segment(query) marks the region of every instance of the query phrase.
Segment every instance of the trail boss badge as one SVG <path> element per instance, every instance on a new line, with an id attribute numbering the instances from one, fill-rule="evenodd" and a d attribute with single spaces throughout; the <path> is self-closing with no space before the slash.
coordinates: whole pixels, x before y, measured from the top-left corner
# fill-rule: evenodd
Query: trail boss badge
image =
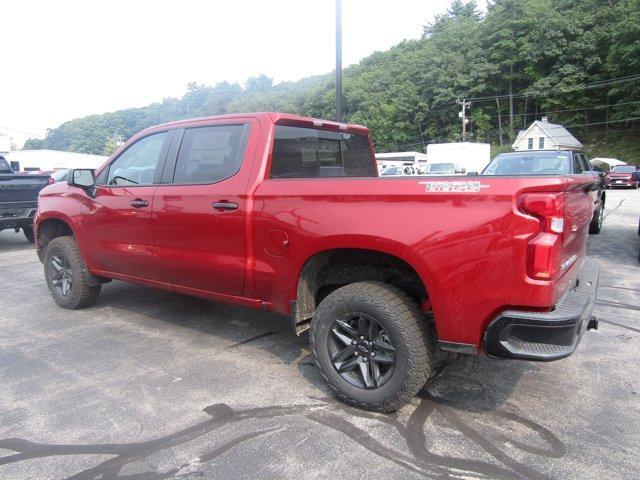
<path id="1" fill-rule="evenodd" d="M 483 189 L 491 186 L 483 184 L 479 181 L 423 181 L 418 183 L 425 186 L 425 192 L 459 192 L 463 193 L 468 192 L 479 192 Z"/>

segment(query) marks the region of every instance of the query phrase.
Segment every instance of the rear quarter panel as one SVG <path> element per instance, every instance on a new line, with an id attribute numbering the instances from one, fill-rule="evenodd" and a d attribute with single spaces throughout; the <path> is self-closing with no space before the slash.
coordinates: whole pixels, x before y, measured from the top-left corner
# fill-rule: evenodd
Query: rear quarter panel
<path id="1" fill-rule="evenodd" d="M 514 199 L 523 191 L 563 191 L 568 180 L 559 177 L 531 178 L 474 177 L 483 186 L 476 192 L 432 191 L 429 182 L 466 181 L 469 177 L 446 178 L 415 177 L 382 179 L 288 179 L 266 180 L 255 191 L 253 220 L 255 257 L 254 287 L 279 310 L 287 312 L 289 301 L 295 299 L 298 276 L 305 262 L 316 253 L 335 248 L 363 248 L 395 255 L 411 265 L 421 277 L 429 293 L 440 339 L 479 345 L 484 326 L 499 310 L 512 307 L 546 309 L 554 305 L 560 293 L 559 283 L 533 280 L 527 277 L 525 261 L 527 240 L 538 232 L 538 221 L 519 212 Z M 277 255 L 266 244 L 268 231 L 274 229 L 285 233 L 288 238 L 288 247 Z"/>

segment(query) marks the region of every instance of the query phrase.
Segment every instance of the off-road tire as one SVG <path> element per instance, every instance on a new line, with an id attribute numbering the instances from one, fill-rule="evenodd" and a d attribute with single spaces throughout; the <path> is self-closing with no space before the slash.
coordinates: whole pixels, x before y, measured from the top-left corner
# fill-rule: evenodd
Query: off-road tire
<path id="1" fill-rule="evenodd" d="M 427 336 L 427 320 L 418 307 L 415 301 L 400 289 L 385 283 L 367 281 L 355 283 L 339 288 L 327 296 L 317 308 L 311 323 L 310 342 L 316 364 L 332 392 L 339 400 L 352 406 L 374 411 L 385 412 L 395 411 L 409 401 L 423 387 L 430 375 L 434 360 L 433 343 Z M 360 388 L 349 383 L 334 368 L 329 355 L 328 340 L 335 319 L 347 311 L 362 312 L 374 318 L 390 335 L 395 352 L 395 366 L 392 376 L 381 387 L 370 389 Z"/>
<path id="2" fill-rule="evenodd" d="M 88 281 L 88 271 L 83 261 L 75 240 L 72 236 L 63 236 L 52 239 L 48 244 L 44 256 L 44 270 L 46 282 L 50 293 L 55 302 L 61 307 L 69 309 L 79 309 L 87 307 L 91 305 L 96 301 L 101 289 L 101 285 L 93 286 L 89 286 Z M 54 286 L 52 278 L 54 274 L 54 268 L 52 264 L 52 259 L 55 255 L 61 255 L 67 261 L 70 266 L 72 285 L 69 294 L 65 296 L 61 295 Z"/>
<path id="3" fill-rule="evenodd" d="M 603 219 L 604 215 L 604 208 L 602 204 L 600 204 L 597 210 L 594 214 L 589 226 L 589 234 L 599 234 L 602 228 Z"/>
<path id="4" fill-rule="evenodd" d="M 25 237 L 29 243 L 34 243 L 35 239 L 34 235 L 34 231 L 32 227 L 24 227 L 22 229 Z"/>

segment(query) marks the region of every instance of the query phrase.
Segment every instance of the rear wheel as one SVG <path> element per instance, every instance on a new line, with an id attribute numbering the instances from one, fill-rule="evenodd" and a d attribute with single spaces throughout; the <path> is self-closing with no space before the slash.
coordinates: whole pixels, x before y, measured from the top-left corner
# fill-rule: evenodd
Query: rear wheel
<path id="1" fill-rule="evenodd" d="M 24 235 L 29 243 L 34 243 L 34 232 L 32 227 L 25 227 L 21 230 L 23 230 Z"/>
<path id="2" fill-rule="evenodd" d="M 48 243 L 44 256 L 44 267 L 45 277 L 49 291 L 55 302 L 62 307 L 70 309 L 77 309 L 89 306 L 96 301 L 102 285 L 88 286 L 88 272 L 81 256 L 74 238 L 69 236 L 56 237 Z"/>
<path id="3" fill-rule="evenodd" d="M 386 412 L 398 409 L 412 398 L 426 382 L 431 372 L 433 361 L 432 342 L 428 341 L 425 331 L 426 320 L 413 300 L 400 290 L 390 285 L 374 282 L 359 282 L 335 290 L 320 303 L 312 320 L 310 340 L 316 363 L 331 389 L 339 400 L 354 406 L 371 410 Z"/>
<path id="4" fill-rule="evenodd" d="M 596 212 L 595 212 L 589 227 L 589 234 L 599 234 L 602 228 L 603 219 L 604 215 L 604 208 L 602 204 L 600 204 Z"/>

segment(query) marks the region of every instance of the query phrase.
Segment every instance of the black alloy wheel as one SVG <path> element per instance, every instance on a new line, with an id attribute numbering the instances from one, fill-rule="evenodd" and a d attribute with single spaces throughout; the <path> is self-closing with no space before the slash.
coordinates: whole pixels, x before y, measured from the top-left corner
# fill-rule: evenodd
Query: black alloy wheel
<path id="1" fill-rule="evenodd" d="M 359 388 L 372 389 L 383 386 L 392 377 L 396 362 L 395 349 L 389 335 L 379 323 L 371 316 L 361 312 L 351 312 L 334 321 L 328 340 L 328 349 L 332 364 L 341 377 L 351 384 Z"/>
<path id="2" fill-rule="evenodd" d="M 51 259 L 50 264 L 51 262 L 52 274 L 51 281 L 58 294 L 66 298 L 71 292 L 73 284 L 71 269 L 71 266 L 67 260 L 60 254 L 56 254 Z"/>
<path id="3" fill-rule="evenodd" d="M 375 281 L 362 281 L 339 287 L 327 295 L 318 305 L 311 322 L 309 340 L 316 364 L 333 394 L 340 400 L 350 405 L 374 411 L 387 412 L 396 410 L 406 403 L 424 386 L 436 363 L 433 346 L 436 338 L 431 338 L 427 322 L 416 301 L 395 286 Z"/>

